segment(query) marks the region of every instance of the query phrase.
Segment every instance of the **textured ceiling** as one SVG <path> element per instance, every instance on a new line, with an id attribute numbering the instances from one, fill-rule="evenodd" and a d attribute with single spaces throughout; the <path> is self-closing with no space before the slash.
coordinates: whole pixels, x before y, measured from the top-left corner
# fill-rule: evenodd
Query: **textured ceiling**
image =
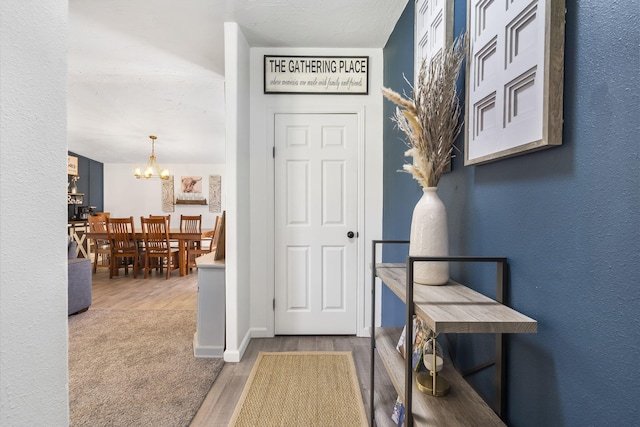
<path id="1" fill-rule="evenodd" d="M 342 47 L 383 48 L 408 0 L 108 0 L 69 0 L 68 72 L 68 150 L 105 163 L 144 163 L 150 154 L 150 135 L 157 135 L 156 154 L 160 163 L 224 163 L 224 55 L 223 22 L 237 21 L 251 46 L 290 47 Z"/>

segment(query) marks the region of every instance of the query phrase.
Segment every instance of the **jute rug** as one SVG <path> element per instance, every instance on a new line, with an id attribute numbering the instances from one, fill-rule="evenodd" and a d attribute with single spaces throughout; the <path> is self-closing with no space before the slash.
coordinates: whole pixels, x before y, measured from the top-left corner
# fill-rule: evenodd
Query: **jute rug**
<path id="1" fill-rule="evenodd" d="M 187 310 L 178 311 L 160 310 L 91 310 L 69 318 L 69 376 L 70 426 L 187 426 L 199 408 L 223 365 L 222 359 L 196 359 L 193 355 L 192 341 L 196 326 L 196 312 Z"/>
<path id="2" fill-rule="evenodd" d="M 367 426 L 367 421 L 353 358 L 351 352 L 293 352 L 271 353 L 260 352 L 232 417 L 230 426 L 319 426 L 344 427 Z"/>

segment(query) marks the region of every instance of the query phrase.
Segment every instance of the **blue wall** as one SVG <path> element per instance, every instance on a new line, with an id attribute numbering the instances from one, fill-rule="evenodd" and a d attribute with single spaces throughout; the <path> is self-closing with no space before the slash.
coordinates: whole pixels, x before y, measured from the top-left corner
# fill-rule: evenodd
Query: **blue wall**
<path id="1" fill-rule="evenodd" d="M 84 157 L 72 152 L 67 153 L 78 158 L 78 174 L 79 178 L 76 183 L 77 187 L 77 192 L 84 194 L 83 205 L 88 206 L 95 206 L 97 212 L 104 211 L 104 180 L 103 163 Z M 74 213 L 74 205 L 68 205 L 68 214 L 69 220 Z M 68 183 L 71 177 L 69 174 Z"/>
<path id="2" fill-rule="evenodd" d="M 409 240 L 412 207 L 423 194 L 416 181 L 408 173 L 396 173 L 406 161 L 404 153 L 407 149 L 404 140 L 403 134 L 398 132 L 390 118 L 396 109 L 395 105 L 385 99 L 383 106 L 384 125 L 383 130 L 383 155 L 384 159 L 383 186 L 383 240 L 396 239 Z M 402 93 L 411 94 L 405 79 L 412 83 L 414 77 L 413 68 L 413 39 L 414 1 L 410 0 L 407 5 L 384 49 L 384 70 L 383 85 Z M 386 326 L 402 326 L 405 322 L 404 304 L 386 287 L 382 287 L 382 324 Z M 400 246 L 384 246 L 382 259 L 386 262 L 404 262 L 408 252 L 408 245 Z"/>
<path id="3" fill-rule="evenodd" d="M 463 166 L 463 155 L 454 159 L 453 171 L 443 177 L 438 191 L 448 209 L 451 253 L 458 255 L 504 255 L 510 259 L 510 305 L 539 321 L 538 335 L 510 335 L 506 343 L 509 355 L 507 423 L 512 426 L 547 426 L 638 425 L 640 418 L 637 401 L 640 394 L 640 58 L 639 3 L 633 2 L 589 0 L 567 0 L 563 146 L 474 167 Z M 384 239 L 408 238 L 411 212 L 420 195 L 419 187 L 406 174 L 399 174 L 404 148 L 391 122 L 385 118 L 384 211 Z M 407 89 L 401 78 L 403 71 L 411 82 L 413 33 L 411 1 L 385 48 L 385 85 L 398 90 Z M 453 276 L 488 294 L 494 285 L 483 270 L 452 268 Z M 403 306 L 391 295 L 383 294 L 383 324 L 403 323 Z M 455 0 L 455 34 L 466 26 L 466 0 Z M 460 348 L 476 347 L 482 353 L 487 343 L 480 337 L 455 338 Z M 396 260 L 405 256 L 396 250 L 385 250 L 385 260 Z M 481 391 L 486 390 L 488 378 L 471 379 Z M 385 114 L 388 118 L 393 107 L 385 100 Z"/>

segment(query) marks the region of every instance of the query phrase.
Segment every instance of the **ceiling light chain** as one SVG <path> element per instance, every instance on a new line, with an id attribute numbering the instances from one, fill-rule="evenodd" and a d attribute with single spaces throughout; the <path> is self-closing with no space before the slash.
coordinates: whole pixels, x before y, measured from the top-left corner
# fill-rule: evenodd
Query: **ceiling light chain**
<path id="1" fill-rule="evenodd" d="M 151 178 L 159 178 L 165 180 L 170 177 L 170 173 L 167 168 L 161 169 L 158 164 L 155 155 L 155 141 L 157 138 L 157 136 L 152 135 L 148 137 L 152 140 L 152 149 L 150 157 L 148 162 L 143 173 L 140 168 L 136 166 L 134 169 L 134 176 L 139 179 L 142 178 L 148 179 Z"/>

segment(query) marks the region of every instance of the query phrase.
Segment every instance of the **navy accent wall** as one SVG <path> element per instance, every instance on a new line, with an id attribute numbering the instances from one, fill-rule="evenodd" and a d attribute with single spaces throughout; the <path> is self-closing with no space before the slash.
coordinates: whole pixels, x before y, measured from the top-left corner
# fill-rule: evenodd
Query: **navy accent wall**
<path id="1" fill-rule="evenodd" d="M 640 160 L 640 49 L 639 10 L 637 2 L 614 2 L 594 0 L 567 0 L 563 146 L 478 166 L 464 167 L 462 155 L 454 159 L 453 171 L 443 177 L 438 190 L 448 210 L 451 253 L 458 255 L 506 255 L 510 260 L 510 305 L 540 322 L 538 334 L 508 336 L 508 396 L 507 423 L 511 426 L 548 426 L 637 425 L 640 418 L 637 401 L 640 391 Z M 398 154 L 403 148 L 391 123 L 385 118 L 384 209 L 384 238 L 407 238 L 411 212 L 420 193 L 409 177 L 395 172 L 402 166 Z M 402 72 L 411 73 L 413 57 L 397 55 L 413 44 L 413 29 L 410 18 L 403 15 L 385 49 L 385 84 L 397 90 L 407 87 L 397 80 Z M 490 295 L 494 287 L 492 270 L 454 267 L 451 275 Z M 463 364 L 486 352 L 490 344 L 484 336 L 457 337 L 451 339 L 461 353 L 459 362 Z M 455 33 L 466 25 L 466 0 L 455 0 Z M 384 300 L 383 322 L 403 314 L 404 308 Z M 485 397 L 491 381 L 488 374 L 470 379 Z M 411 1 L 405 14 L 414 13 Z M 385 255 L 401 256 L 386 250 Z"/>
<path id="2" fill-rule="evenodd" d="M 410 174 L 397 172 L 405 162 L 404 152 L 408 149 L 403 134 L 396 129 L 390 118 L 396 109 L 395 104 L 385 99 L 383 104 L 384 126 L 383 133 L 384 137 L 383 228 L 383 240 L 409 240 L 412 207 L 422 195 L 420 187 Z M 384 52 L 384 86 L 395 90 L 401 94 L 404 90 L 410 97 L 410 89 L 405 80 L 413 82 L 414 75 L 412 66 L 413 62 L 414 27 L 414 0 L 409 0 L 407 5 L 387 43 Z M 382 287 L 382 324 L 386 326 L 402 326 L 405 322 L 404 304 L 386 287 Z M 383 246 L 383 262 L 404 262 L 408 253 L 408 245 Z"/>
<path id="3" fill-rule="evenodd" d="M 78 158 L 78 175 L 80 177 L 76 183 L 78 189 L 77 191 L 84 194 L 83 205 L 88 206 L 95 206 L 97 212 L 104 211 L 104 184 L 103 163 L 81 156 L 72 152 L 67 153 Z M 69 219 L 73 214 L 73 206 L 69 206 Z M 69 180 L 72 177 L 68 176 Z"/>

